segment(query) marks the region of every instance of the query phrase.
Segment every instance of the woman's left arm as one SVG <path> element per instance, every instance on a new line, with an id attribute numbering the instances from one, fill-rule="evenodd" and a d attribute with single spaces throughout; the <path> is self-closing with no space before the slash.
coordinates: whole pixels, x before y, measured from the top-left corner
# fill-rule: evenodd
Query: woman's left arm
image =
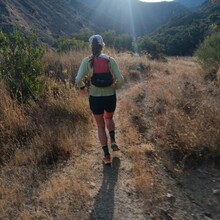
<path id="1" fill-rule="evenodd" d="M 83 81 L 83 80 L 85 77 L 88 71 L 87 66 L 88 68 L 88 58 L 84 58 L 81 63 L 79 69 L 77 73 L 77 75 L 75 79 L 75 82 L 78 88 L 79 86 L 80 88 L 86 85 L 85 84 Z"/>

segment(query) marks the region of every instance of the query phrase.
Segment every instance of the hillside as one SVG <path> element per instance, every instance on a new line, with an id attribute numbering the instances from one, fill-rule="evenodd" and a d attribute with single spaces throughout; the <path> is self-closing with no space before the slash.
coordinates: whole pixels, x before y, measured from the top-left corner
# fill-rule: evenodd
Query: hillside
<path id="1" fill-rule="evenodd" d="M 206 1 L 204 0 L 192 0 L 194 1 L 190 0 L 174 0 L 177 2 L 189 8 L 190 9 L 195 9 L 200 6 Z"/>
<path id="2" fill-rule="evenodd" d="M 0 0 L 2 10 L 1 19 L 0 21 L 3 32 L 10 32 L 16 24 L 20 27 L 25 31 L 30 31 L 30 29 L 36 30 L 39 34 L 40 38 L 44 41 L 50 42 L 57 36 L 69 35 L 70 34 L 77 31 L 83 27 L 88 26 L 93 27 L 91 23 L 82 16 L 81 15 L 81 11 L 84 11 L 84 13 L 88 13 L 81 3 L 75 2 L 75 1 L 70 4 L 69 1 L 46 1 L 42 0 L 38 1 L 23 0 L 25 1 L 9 0 Z"/>
<path id="3" fill-rule="evenodd" d="M 87 7 L 91 9 L 91 16 L 87 19 L 94 21 L 100 25 L 108 29 L 114 29 L 120 32 L 127 32 L 134 36 L 138 36 L 149 33 L 156 29 L 158 27 L 168 22 L 171 18 L 184 13 L 188 11 L 185 7 L 175 2 L 148 3 L 142 2 L 135 0 L 120 0 L 122 1 L 115 0 L 111 0 L 111 3 L 107 0 L 97 0 L 93 1 L 85 0 L 81 2 Z M 101 12 L 101 18 L 99 14 L 99 13 Z"/>
<path id="4" fill-rule="evenodd" d="M 184 15 L 175 17 L 169 22 L 154 32 L 151 36 L 165 47 L 165 51 L 167 55 L 178 55 L 183 56 L 188 55 L 192 55 L 196 48 L 204 39 L 207 35 L 213 32 L 220 30 L 220 4 L 219 0 L 216 4 L 212 4 L 210 1 L 206 1 L 197 11 L 188 13 Z"/>
<path id="5" fill-rule="evenodd" d="M 87 1 L 72 1 L 66 0 L 62 1 L 42 0 L 37 1 L 23 0 L 0 0 L 1 11 L 0 24 L 3 32 L 11 32 L 15 25 L 21 26 L 24 31 L 28 31 L 31 29 L 36 29 L 42 40 L 50 43 L 57 37 L 68 35 L 78 32 L 82 28 L 89 28 L 95 31 L 100 32 L 110 29 L 115 29 L 117 33 L 122 33 L 126 32 L 135 35 L 141 35 L 151 32 L 161 25 L 165 23 L 172 17 L 187 11 L 185 7 L 177 3 L 164 3 L 150 4 L 138 2 L 137 0 L 132 0 L 130 6 L 126 0 L 120 1 L 113 0 L 109 5 L 109 1 L 105 0 Z"/>

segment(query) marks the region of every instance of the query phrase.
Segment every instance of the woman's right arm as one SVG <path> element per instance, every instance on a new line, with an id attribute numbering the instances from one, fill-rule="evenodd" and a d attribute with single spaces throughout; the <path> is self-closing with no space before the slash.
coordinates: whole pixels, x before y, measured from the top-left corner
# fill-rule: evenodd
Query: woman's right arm
<path id="1" fill-rule="evenodd" d="M 121 87 L 124 81 L 124 77 L 122 76 L 117 64 L 115 60 L 111 57 L 110 61 L 111 63 L 111 71 L 114 75 L 115 79 L 116 80 L 114 86 L 115 86 L 115 90 L 116 89 L 122 88 Z"/>

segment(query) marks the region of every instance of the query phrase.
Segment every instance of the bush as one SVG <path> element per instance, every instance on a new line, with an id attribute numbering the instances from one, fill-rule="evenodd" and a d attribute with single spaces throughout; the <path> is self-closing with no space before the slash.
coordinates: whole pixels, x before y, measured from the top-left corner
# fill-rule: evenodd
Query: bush
<path id="1" fill-rule="evenodd" d="M 161 58 L 163 53 L 163 49 L 162 44 L 161 46 L 158 42 L 147 36 L 146 36 L 139 38 L 137 43 L 138 51 L 141 52 L 145 51 L 149 54 L 152 59 L 157 59 Z"/>
<path id="2" fill-rule="evenodd" d="M 120 51 L 132 51 L 133 47 L 132 49 L 133 38 L 128 34 L 123 34 L 119 36 L 118 36 L 115 41 L 115 49 L 119 50 Z"/>
<path id="3" fill-rule="evenodd" d="M 208 36 L 195 52 L 195 56 L 197 57 L 199 63 L 203 68 L 206 72 L 208 74 L 212 74 L 217 72 L 220 66 L 220 32 L 216 33 L 215 33 L 210 36 Z"/>
<path id="4" fill-rule="evenodd" d="M 115 44 L 117 36 L 115 31 L 113 30 L 107 30 L 109 31 L 104 31 L 106 32 L 102 33 L 102 35 L 104 39 L 105 44 L 109 47 L 114 48 L 115 48 Z"/>
<path id="5" fill-rule="evenodd" d="M 2 58 L 0 66 L 0 76 L 4 81 L 13 98 L 15 98 L 21 101 L 26 101 L 29 97 L 36 98 L 34 97 L 42 91 L 43 87 L 43 83 L 38 79 L 41 75 L 41 67 L 40 62 L 44 52 L 43 46 L 37 46 L 37 38 L 36 33 L 32 32 L 27 36 L 25 36 L 16 28 L 12 34 L 7 35 L 0 31 L 0 54 Z"/>
<path id="6" fill-rule="evenodd" d="M 60 39 L 55 43 L 55 47 L 56 47 L 58 52 L 68 52 L 72 50 L 80 50 L 88 46 L 89 43 L 85 42 L 81 40 L 79 40 L 72 38 L 74 39 Z"/>
<path id="7" fill-rule="evenodd" d="M 72 38 L 77 39 L 75 40 L 80 40 L 86 42 L 88 42 L 90 35 L 91 37 L 94 33 L 94 31 L 93 31 L 88 28 L 82 28 L 78 33 L 74 33 L 72 36 Z"/>

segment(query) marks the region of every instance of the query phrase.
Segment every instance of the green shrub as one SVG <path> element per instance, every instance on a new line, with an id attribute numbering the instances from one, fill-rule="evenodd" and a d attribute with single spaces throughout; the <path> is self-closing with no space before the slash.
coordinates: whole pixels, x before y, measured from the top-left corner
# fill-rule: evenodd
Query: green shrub
<path id="1" fill-rule="evenodd" d="M 4 81 L 13 98 L 15 98 L 20 101 L 24 102 L 29 98 L 35 98 L 37 94 L 41 93 L 43 88 L 43 84 L 39 78 L 41 75 L 41 66 L 40 62 L 44 52 L 43 46 L 38 46 L 36 33 L 32 32 L 26 36 L 23 34 L 16 28 L 11 34 L 7 35 L 0 31 L 0 53 L 1 57 L 0 70 L 0 76 Z"/>
<path id="2" fill-rule="evenodd" d="M 195 56 L 196 56 L 199 63 L 203 68 L 206 72 L 208 74 L 216 73 L 218 70 L 220 66 L 220 32 L 216 33 L 215 33 L 210 36 L 208 36 L 195 52 Z"/>
<path id="3" fill-rule="evenodd" d="M 113 30 L 110 30 L 103 32 L 102 35 L 104 39 L 105 44 L 109 47 L 114 48 L 115 48 L 115 44 L 117 36 L 115 31 Z"/>
<path id="4" fill-rule="evenodd" d="M 159 44 L 159 43 L 148 36 L 144 36 L 144 37 L 139 38 L 137 42 L 138 51 L 141 52 L 145 51 L 149 54 L 152 59 L 160 59 L 162 56 L 163 52 L 163 48 L 161 44 Z"/>
<path id="5" fill-rule="evenodd" d="M 132 36 L 131 36 L 128 34 L 123 34 L 121 35 L 116 37 L 115 44 L 115 49 L 119 50 L 120 51 L 132 51 L 133 48 L 132 47 L 133 40 Z"/>
<path id="6" fill-rule="evenodd" d="M 55 44 L 55 46 L 58 52 L 68 52 L 72 50 L 79 50 L 84 48 L 87 47 L 89 43 L 85 42 L 86 41 L 79 40 L 72 38 L 74 39 L 59 39 Z"/>
<path id="7" fill-rule="evenodd" d="M 74 33 L 72 36 L 73 39 L 74 37 L 74 39 L 83 41 L 88 42 L 89 37 L 93 35 L 94 33 L 94 31 L 89 29 L 90 28 L 82 28 L 78 33 Z"/>

